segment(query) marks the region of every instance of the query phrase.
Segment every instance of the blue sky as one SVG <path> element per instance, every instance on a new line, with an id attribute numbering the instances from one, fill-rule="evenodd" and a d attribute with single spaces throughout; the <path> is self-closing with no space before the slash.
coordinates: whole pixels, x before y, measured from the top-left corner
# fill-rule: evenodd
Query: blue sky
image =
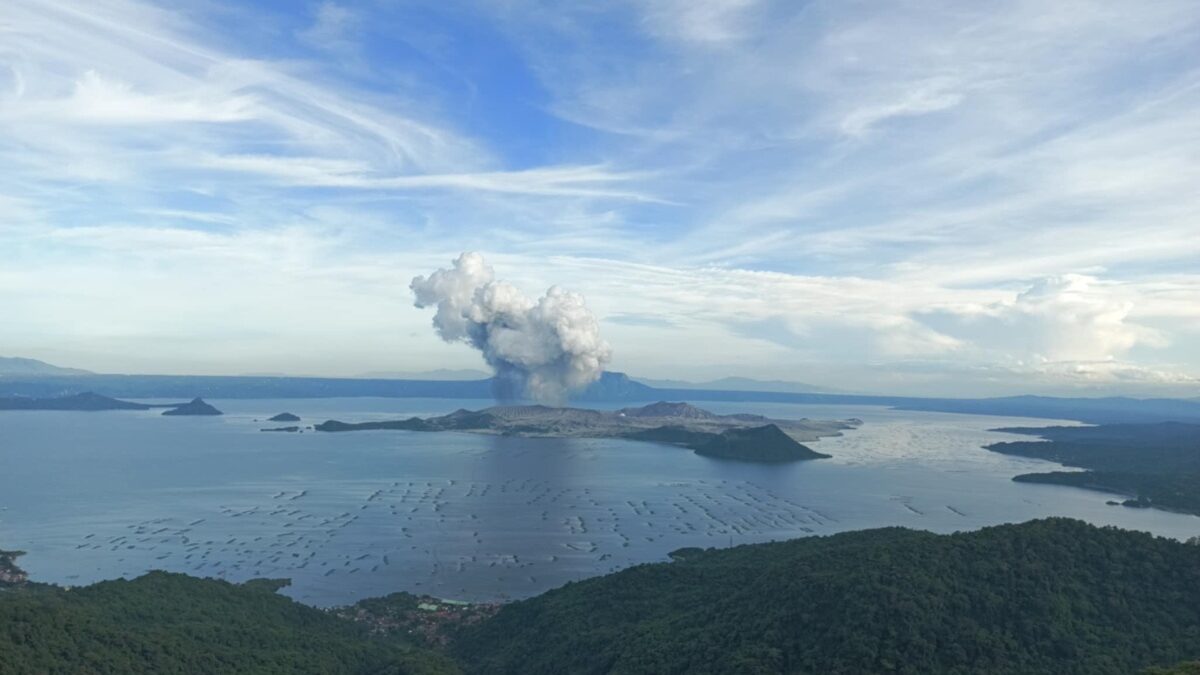
<path id="1" fill-rule="evenodd" d="M 406 289 L 410 278 L 444 266 L 462 250 L 480 251 L 503 277 L 534 294 L 555 283 L 585 295 L 613 349 L 612 368 L 650 377 L 698 379 L 735 375 L 804 381 L 851 390 L 927 394 L 1077 393 L 1200 394 L 1200 10 L 1194 2 L 771 2 L 764 0 L 639 0 L 596 2 L 151 2 L 6 0 L 0 11 L 0 351 L 106 372 L 347 374 L 480 367 L 476 352 L 439 341 Z"/>

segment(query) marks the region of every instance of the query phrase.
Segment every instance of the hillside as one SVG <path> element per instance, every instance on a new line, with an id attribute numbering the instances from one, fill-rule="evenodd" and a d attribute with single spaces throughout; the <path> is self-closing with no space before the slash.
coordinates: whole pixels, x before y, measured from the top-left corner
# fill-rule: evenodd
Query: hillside
<path id="1" fill-rule="evenodd" d="M 329 612 L 302 605 L 275 593 L 284 581 L 260 580 L 240 585 L 155 571 L 133 581 L 116 580 L 73 589 L 25 583 L 9 554 L 15 586 L 0 587 L 0 672 L 191 673 L 455 673 L 461 667 L 473 673 L 904 673 L 1113 675 L 1140 672 L 1191 674 L 1200 651 L 1200 546 L 1063 519 L 1050 519 L 950 535 L 889 528 L 718 550 L 684 549 L 673 555 L 674 562 L 644 565 L 577 583 L 504 607 L 455 605 L 401 593 Z M 449 638 L 448 656 L 421 646 L 441 646 Z"/>
<path id="2" fill-rule="evenodd" d="M 697 454 L 713 458 L 768 463 L 827 458 L 832 456 L 816 452 L 795 440 L 775 424 L 767 424 L 762 426 L 729 428 L 719 432 L 703 431 L 676 424 L 670 424 L 626 433 L 623 438 L 643 441 L 683 446 L 691 449 Z"/>
<path id="3" fill-rule="evenodd" d="M 760 462 L 785 462 L 811 459 L 830 458 L 830 455 L 816 452 L 793 439 L 773 423 L 757 427 L 728 429 L 700 443 L 691 446 L 699 455 L 723 459 Z"/>
<path id="4" fill-rule="evenodd" d="M 366 628 L 274 593 L 281 583 L 262 580 L 241 585 L 158 572 L 130 581 L 110 581 L 68 591 L 52 586 L 32 586 L 0 591 L 0 673 L 203 673 L 418 674 L 457 673 L 457 668 L 447 658 L 391 640 L 368 638 Z"/>
<path id="5" fill-rule="evenodd" d="M 223 414 L 221 411 L 199 398 L 196 398 L 187 403 L 172 407 L 162 413 L 165 416 L 218 416 Z"/>
<path id="6" fill-rule="evenodd" d="M 1125 502 L 1127 506 L 1155 507 L 1200 514 L 1200 425 L 1173 423 L 1154 424 L 1122 424 L 1087 427 L 1010 428 L 999 431 L 1036 436 L 1044 440 L 1006 442 L 989 445 L 988 449 L 999 453 L 1044 459 L 1088 470 L 1065 472 L 1061 471 L 1017 475 L 1014 481 L 1066 485 L 1119 494 L 1131 498 Z"/>
<path id="7" fill-rule="evenodd" d="M 948 536 L 891 528 L 710 551 L 693 550 L 671 563 L 645 565 L 567 586 L 503 608 L 492 620 L 463 631 L 454 651 L 477 673 L 900 673 L 1127 674 L 1152 665 L 1168 666 L 1200 656 L 1200 546 L 1053 518 Z"/>

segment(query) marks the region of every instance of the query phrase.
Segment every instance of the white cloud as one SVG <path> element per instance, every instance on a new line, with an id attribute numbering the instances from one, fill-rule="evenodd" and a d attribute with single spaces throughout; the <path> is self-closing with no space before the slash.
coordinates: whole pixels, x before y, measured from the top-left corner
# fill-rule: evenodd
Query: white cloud
<path id="1" fill-rule="evenodd" d="M 211 349 L 178 325 L 204 337 L 239 334 L 238 349 L 207 352 L 195 370 L 297 370 L 328 373 L 415 369 L 404 354 L 466 368 L 469 356 L 422 338 L 424 319 L 391 309 L 408 305 L 401 281 L 462 250 L 480 249 L 525 287 L 563 284 L 582 291 L 601 316 L 654 318 L 605 324 L 618 367 L 659 376 L 824 373 L 828 384 L 977 388 L 1183 387 L 1200 371 L 1200 191 L 1200 60 L 1194 48 L 1200 12 L 1186 0 L 1126 5 L 1101 1 L 889 4 L 731 0 L 551 3 L 521 0 L 475 7 L 468 18 L 458 6 L 320 4 L 285 20 L 256 6 L 204 5 L 185 9 L 128 0 L 69 3 L 11 0 L 0 6 L 0 296 L 15 317 L 0 333 L 3 352 L 88 346 L 95 361 L 66 364 L 105 369 L 105 354 L 137 353 L 122 367 L 171 370 L 172 358 Z M 398 38 L 397 25 L 436 45 L 414 56 L 373 63 L 370 39 Z M 309 311 L 339 319 L 306 326 Z"/>
<path id="2" fill-rule="evenodd" d="M 107 79 L 90 69 L 80 79 L 75 81 L 73 93 L 59 105 L 47 106 L 48 110 L 41 110 L 35 105 L 22 108 L 29 114 L 37 116 L 59 112 L 69 119 L 87 122 L 133 125 L 169 122 L 232 122 L 252 119 L 254 104 L 253 97 L 236 95 L 208 98 L 203 91 L 181 96 L 175 95 L 152 96 L 134 91 L 131 85 L 119 81 Z"/>
<path id="3" fill-rule="evenodd" d="M 840 123 L 841 130 L 851 136 L 860 136 L 869 131 L 873 126 L 890 118 L 921 115 L 949 109 L 959 104 L 963 99 L 962 95 L 954 92 L 941 90 L 939 84 L 921 84 L 905 94 L 899 100 L 860 107 L 849 112 Z"/>
<path id="4" fill-rule="evenodd" d="M 12 28 L 5 33 L 6 48 L 0 59 L 23 85 L 0 95 L 0 116 L 10 129 L 0 141 L 0 150 L 9 156 L 37 154 L 41 159 L 55 158 L 51 165 L 77 161 L 82 157 L 137 155 L 141 180 L 152 181 L 162 151 L 175 155 L 256 145 L 286 155 L 316 154 L 326 160 L 362 162 L 381 172 L 400 174 L 465 167 L 482 168 L 491 164 L 491 158 L 466 137 L 346 89 L 295 75 L 287 64 L 238 57 L 198 43 L 176 24 L 176 17 L 139 3 L 114 1 L 84 7 L 17 0 L 0 7 L 0 20 Z M 122 130 L 89 128 L 98 123 L 128 127 Z M 155 125 L 154 133 L 147 133 L 146 125 Z"/>
<path id="5" fill-rule="evenodd" d="M 964 305 L 924 314 L 924 320 L 938 329 L 968 342 L 993 362 L 1042 367 L 1048 364 L 1078 364 L 1062 370 L 1067 373 L 1101 372 L 1086 365 L 1114 363 L 1139 345 L 1161 347 L 1166 345 L 1165 336 L 1130 319 L 1138 294 L 1087 275 L 1070 274 L 1040 279 L 1013 297 L 994 302 Z"/>
<path id="6" fill-rule="evenodd" d="M 641 0 L 644 13 L 643 21 L 650 29 L 652 34 L 685 41 L 710 45 L 734 42 L 746 36 L 748 16 L 756 6 L 760 4 L 757 0 Z"/>
<path id="7" fill-rule="evenodd" d="M 555 166 L 518 171 L 462 173 L 432 173 L 402 176 L 382 175 L 366 162 L 316 157 L 286 157 L 267 155 L 207 155 L 202 157 L 184 157 L 182 161 L 214 169 L 262 174 L 293 185 L 383 190 L 435 189 L 457 189 L 487 192 L 557 196 L 580 196 L 640 201 L 663 201 L 649 194 L 611 186 L 631 183 L 644 176 L 634 173 L 621 173 L 604 166 Z"/>
<path id="8" fill-rule="evenodd" d="M 313 24 L 298 34 L 301 40 L 319 48 L 334 51 L 343 51 L 354 47 L 353 35 L 360 29 L 363 16 L 343 5 L 326 1 L 317 6 Z"/>

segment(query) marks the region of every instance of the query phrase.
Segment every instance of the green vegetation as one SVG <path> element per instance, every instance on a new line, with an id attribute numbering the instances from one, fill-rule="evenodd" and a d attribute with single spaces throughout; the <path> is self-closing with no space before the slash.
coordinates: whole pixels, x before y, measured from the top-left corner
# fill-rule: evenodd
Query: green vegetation
<path id="1" fill-rule="evenodd" d="M 16 551 L 0 550 L 0 589 L 10 585 L 21 584 L 25 583 L 27 579 L 26 573 L 16 565 L 16 559 L 25 553 L 22 551 Z"/>
<path id="2" fill-rule="evenodd" d="M 1200 547 L 1131 532 L 1054 518 L 946 536 L 892 528 L 701 552 L 690 550 L 675 562 L 643 566 L 574 584 L 504 607 L 492 620 L 463 630 L 453 648 L 474 673 L 1036 673 L 1123 674 L 1195 658 L 1200 651 Z"/>
<path id="3" fill-rule="evenodd" d="M 26 586 L 0 591 L 0 673 L 342 673 L 346 674 L 455 673 L 458 668 L 445 657 L 404 644 L 396 638 L 369 637 L 367 627 L 342 620 L 324 611 L 300 604 L 275 593 L 284 582 L 262 580 L 241 585 L 156 571 L 133 581 L 109 581 L 70 590 L 49 586 Z"/>
<path id="4" fill-rule="evenodd" d="M 1161 668 L 1157 667 L 1152 667 L 1142 671 L 1142 675 L 1200 675 L 1200 661 L 1193 661 L 1178 664 L 1172 667 Z"/>
<path id="5" fill-rule="evenodd" d="M 495 604 L 458 602 L 439 599 L 431 596 L 418 596 L 403 592 L 398 592 L 382 597 L 364 599 L 352 605 L 334 610 L 337 616 L 368 626 L 372 633 L 403 635 L 421 646 L 444 647 L 450 636 L 461 630 L 462 626 L 474 624 L 487 619 L 494 615 L 501 605 Z"/>
<path id="6" fill-rule="evenodd" d="M 132 581 L 111 581 L 74 589 L 18 583 L 0 587 L 0 673 L 455 673 L 460 665 L 427 647 L 444 648 L 473 673 L 918 673 L 1199 675 L 1200 635 L 1200 546 L 1063 519 L 1051 519 L 949 535 L 890 528 L 719 550 L 691 548 L 675 551 L 673 562 L 638 566 L 607 576 L 571 584 L 532 599 L 503 606 L 468 606 L 400 593 L 328 612 L 302 605 L 275 593 L 286 581 L 261 580 L 242 584 L 156 572 Z"/>
<path id="7" fill-rule="evenodd" d="M 988 449 L 1005 454 L 1044 459 L 1089 470 L 1077 472 L 1054 472 L 1018 475 L 1014 481 L 1067 485 L 1127 495 L 1134 498 L 1124 501 L 1126 506 L 1141 507 L 1152 506 L 1200 515 L 1200 425 L 1173 423 L 1130 424 L 1089 427 L 1009 428 L 1000 431 L 1041 436 L 1045 441 L 1023 441 L 992 444 Z"/>

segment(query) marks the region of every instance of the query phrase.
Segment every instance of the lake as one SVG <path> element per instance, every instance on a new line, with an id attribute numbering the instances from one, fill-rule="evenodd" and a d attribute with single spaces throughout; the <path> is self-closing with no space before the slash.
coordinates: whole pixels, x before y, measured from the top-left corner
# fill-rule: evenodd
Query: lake
<path id="1" fill-rule="evenodd" d="M 1013 437 L 987 430 L 1002 426 L 1045 426 L 1053 421 L 889 410 L 880 407 L 706 402 L 701 406 L 718 412 L 751 412 L 784 418 L 861 418 L 863 427 L 810 445 L 834 458 L 776 466 L 708 459 L 681 448 L 619 440 L 507 438 L 459 433 L 363 432 L 332 434 L 261 433 L 266 418 L 284 410 L 299 414 L 305 426 L 331 418 L 354 421 L 437 414 L 490 405 L 489 401 L 418 399 L 319 399 L 311 400 L 216 400 L 225 417 L 162 417 L 159 412 L 0 412 L 0 547 L 27 550 L 20 563 L 38 581 L 77 585 L 159 569 L 239 581 L 256 577 L 290 577 L 288 596 L 325 607 L 401 590 L 475 602 L 527 597 L 571 581 L 666 557 L 668 552 L 686 546 L 723 546 L 894 525 L 948 532 L 1048 516 L 1066 516 L 1179 538 L 1200 535 L 1200 517 L 1105 505 L 1108 495 L 1068 487 L 1013 483 L 1013 474 L 1057 469 L 1054 463 L 989 453 L 980 446 Z"/>

